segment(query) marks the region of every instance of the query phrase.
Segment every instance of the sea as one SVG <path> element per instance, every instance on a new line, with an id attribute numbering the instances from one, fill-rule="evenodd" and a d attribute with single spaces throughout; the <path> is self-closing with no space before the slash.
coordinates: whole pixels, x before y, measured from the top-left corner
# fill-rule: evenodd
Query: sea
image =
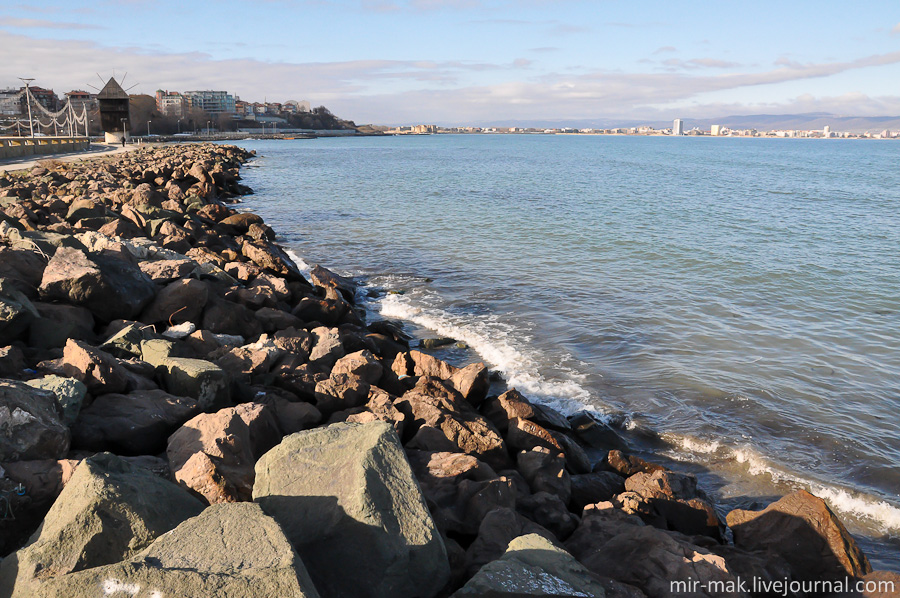
<path id="1" fill-rule="evenodd" d="M 528 397 L 570 414 L 586 408 L 618 429 L 634 452 L 696 475 L 723 513 L 733 508 L 759 508 L 798 488 L 825 499 L 857 538 L 876 568 L 900 569 L 900 142 L 869 140 L 537 135 L 425 135 L 237 142 L 258 155 L 241 173 L 254 192 L 243 205 L 264 217 L 303 268 L 318 264 L 357 279 L 369 319 L 398 319 L 415 338 L 449 337 L 461 342 L 434 353 L 454 364 L 482 361 Z"/>

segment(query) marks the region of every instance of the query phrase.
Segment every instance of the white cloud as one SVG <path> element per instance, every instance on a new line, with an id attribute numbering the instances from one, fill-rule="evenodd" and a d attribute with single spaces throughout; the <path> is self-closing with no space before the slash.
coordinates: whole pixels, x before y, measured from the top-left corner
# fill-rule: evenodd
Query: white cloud
<path id="1" fill-rule="evenodd" d="M 546 119 L 548 114 L 560 119 L 607 117 L 640 118 L 694 103 L 702 104 L 709 93 L 823 77 L 857 69 L 900 63 L 900 52 L 865 57 L 851 61 L 813 64 L 787 62 L 768 71 L 715 73 L 705 70 L 650 73 L 593 72 L 536 75 L 526 58 L 503 64 L 450 61 L 414 61 L 362 60 L 328 63 L 267 62 L 251 59 L 216 60 L 206 53 L 167 53 L 135 48 L 106 48 L 92 42 L 37 39 L 0 30 L 0 47 L 27 47 L 30 51 L 9 53 L 0 64 L 0 87 L 17 85 L 19 76 L 37 77 L 35 84 L 62 92 L 96 82 L 96 76 L 128 71 L 130 80 L 143 83 L 132 92 L 152 93 L 158 88 L 175 90 L 226 89 L 250 101 L 268 98 L 308 100 L 315 105 L 325 104 L 338 115 L 360 122 L 426 122 L 459 123 L 508 119 Z M 808 110 L 838 109 L 845 114 L 900 113 L 896 98 L 873 98 L 860 94 L 825 99 L 796 99 L 793 106 L 813 106 Z M 469 76 L 489 72 L 496 84 L 474 85 Z M 751 107 L 736 104 L 729 111 L 745 114 Z M 720 68 L 725 65 L 709 63 L 703 66 Z"/>
<path id="2" fill-rule="evenodd" d="M 891 31 L 891 35 L 900 35 L 900 23 L 899 23 L 893 27 Z"/>
<path id="3" fill-rule="evenodd" d="M 2 16 L 0 19 L 0 27 L 4 27 L 21 29 L 34 28 L 54 29 L 77 30 L 89 30 L 104 29 L 104 27 L 90 24 L 77 23 L 25 18 L 18 18 Z"/>

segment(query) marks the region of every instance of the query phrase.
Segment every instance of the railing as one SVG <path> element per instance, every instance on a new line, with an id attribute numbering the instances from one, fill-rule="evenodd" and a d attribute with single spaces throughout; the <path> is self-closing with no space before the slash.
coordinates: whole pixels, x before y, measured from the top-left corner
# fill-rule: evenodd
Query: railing
<path id="1" fill-rule="evenodd" d="M 87 150 L 91 141 L 85 137 L 0 137 L 0 159 L 21 157 L 35 155 L 42 155 L 74 152 Z"/>

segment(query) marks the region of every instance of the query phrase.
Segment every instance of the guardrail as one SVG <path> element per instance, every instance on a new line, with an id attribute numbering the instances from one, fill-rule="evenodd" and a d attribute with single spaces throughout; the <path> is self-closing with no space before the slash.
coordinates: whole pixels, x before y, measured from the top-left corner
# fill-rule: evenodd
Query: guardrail
<path id="1" fill-rule="evenodd" d="M 44 155 L 75 152 L 87 150 L 91 141 L 85 137 L 0 137 L 0 159 L 13 158 L 35 155 Z"/>

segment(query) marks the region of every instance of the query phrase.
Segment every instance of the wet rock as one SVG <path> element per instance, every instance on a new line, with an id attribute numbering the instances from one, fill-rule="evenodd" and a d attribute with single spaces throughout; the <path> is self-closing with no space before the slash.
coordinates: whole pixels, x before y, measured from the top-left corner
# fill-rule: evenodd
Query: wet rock
<path id="1" fill-rule="evenodd" d="M 33 543 L 0 562 L 0 595 L 17 597 L 41 596 L 41 585 L 51 579 L 128 559 L 147 546 L 155 539 L 185 520 L 200 513 L 204 505 L 183 490 L 143 469 L 135 467 L 110 454 L 100 454 L 85 460 L 79 465 L 47 515 Z M 66 595 L 61 590 L 48 595 Z"/>
<path id="2" fill-rule="evenodd" d="M 190 420 L 169 437 L 166 451 L 173 476 L 179 484 L 195 493 L 211 504 L 227 502 L 250 501 L 254 479 L 254 460 L 249 426 L 234 408 L 226 408 L 212 414 L 201 414 Z"/>
<path id="3" fill-rule="evenodd" d="M 603 598 L 607 595 L 603 585 L 582 565 L 569 554 L 538 534 L 529 534 L 514 539 L 500 558 L 487 564 L 462 588 L 453 594 L 453 598 L 463 598 L 468 596 L 517 597 L 540 596 L 565 598 L 576 596 Z"/>
<path id="4" fill-rule="evenodd" d="M 511 420 L 518 418 L 534 422 L 543 427 L 552 430 L 568 430 L 568 424 L 565 419 L 555 411 L 533 403 L 515 389 L 510 389 L 498 397 L 489 398 L 481 407 L 481 411 L 501 432 L 505 433 Z"/>
<path id="5" fill-rule="evenodd" d="M 32 387 L 23 382 L 8 380 L 0 380 L 0 462 L 36 459 L 61 459 L 69 449 L 70 439 L 69 431 L 62 421 L 62 416 L 53 393 Z"/>
<path id="6" fill-rule="evenodd" d="M 605 465 L 611 470 L 626 478 L 639 473 L 652 473 L 656 471 L 664 471 L 665 468 L 657 464 L 650 463 L 638 457 L 625 454 L 618 450 L 611 450 L 608 454 Z"/>
<path id="7" fill-rule="evenodd" d="M 349 279 L 341 276 L 317 264 L 310 272 L 310 276 L 312 283 L 319 287 L 336 289 L 343 296 L 344 300 L 353 305 L 355 301 L 356 285 Z"/>
<path id="8" fill-rule="evenodd" d="M 26 382 L 29 386 L 54 393 L 58 408 L 61 413 L 61 420 L 64 425 L 70 426 L 76 421 L 87 393 L 87 387 L 81 382 L 74 378 L 55 375 L 50 375 L 30 380 Z"/>
<path id="9" fill-rule="evenodd" d="M 279 523 L 307 565 L 316 587 L 326 596 L 381 597 L 415 595 L 429 598 L 437 594 L 449 578 L 447 554 L 411 472 L 396 434 L 391 426 L 383 423 L 366 424 L 338 424 L 289 436 L 259 460 L 253 499 Z M 353 575 L 347 575 L 347 558 L 354 561 Z M 366 554 L 366 559 L 353 559 L 357 554 Z"/>
<path id="10" fill-rule="evenodd" d="M 157 291 L 153 281 L 139 269 L 136 263 L 107 251 L 88 255 L 84 251 L 61 246 L 56 252 L 45 269 L 40 287 L 41 296 L 45 299 L 63 301 L 86 307 L 101 321 L 107 322 L 117 318 L 134 318 L 154 297 Z"/>
<path id="11" fill-rule="evenodd" d="M 860 577 L 870 573 L 872 569 L 866 557 L 853 538 L 824 501 L 801 489 L 783 498 L 761 511 L 734 510 L 727 515 L 727 522 L 734 534 L 735 545 L 746 550 L 766 551 L 773 557 L 785 561 L 790 567 L 796 580 L 843 580 L 845 576 Z"/>
<path id="12" fill-rule="evenodd" d="M 395 406 L 406 415 L 408 422 L 408 433 L 412 432 L 414 436 L 408 443 L 409 448 L 436 451 L 458 451 L 473 455 L 497 469 L 504 469 L 510 461 L 505 443 L 496 429 L 453 389 L 447 384 L 434 378 L 422 378 L 415 387 L 396 401 Z"/>
<path id="13" fill-rule="evenodd" d="M 486 367 L 482 363 L 470 365 L 460 369 L 453 366 L 428 354 L 413 350 L 402 356 L 398 355 L 394 362 L 392 369 L 399 375 L 435 377 L 448 382 L 455 389 L 471 404 L 476 407 L 484 401 L 489 385 Z"/>
<path id="14" fill-rule="evenodd" d="M 160 390 L 136 391 L 129 394 L 106 394 L 96 398 L 89 406 L 82 410 L 72 430 L 72 443 L 74 448 L 95 451 L 108 451 L 123 455 L 148 455 L 157 454 L 165 450 L 168 436 L 200 410 L 197 401 L 186 397 L 176 397 Z"/>

